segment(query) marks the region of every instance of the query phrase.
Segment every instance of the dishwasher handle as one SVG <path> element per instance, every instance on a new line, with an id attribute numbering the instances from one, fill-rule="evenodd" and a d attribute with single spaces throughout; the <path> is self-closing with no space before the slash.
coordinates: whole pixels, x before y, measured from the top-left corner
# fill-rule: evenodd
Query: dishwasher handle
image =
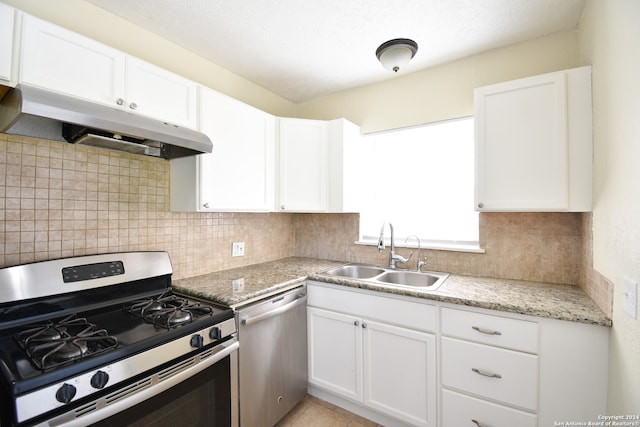
<path id="1" fill-rule="evenodd" d="M 299 294 L 296 299 L 288 303 L 266 312 L 252 317 L 241 318 L 241 325 L 248 326 L 278 315 L 290 310 L 302 304 L 306 304 L 306 294 Z"/>

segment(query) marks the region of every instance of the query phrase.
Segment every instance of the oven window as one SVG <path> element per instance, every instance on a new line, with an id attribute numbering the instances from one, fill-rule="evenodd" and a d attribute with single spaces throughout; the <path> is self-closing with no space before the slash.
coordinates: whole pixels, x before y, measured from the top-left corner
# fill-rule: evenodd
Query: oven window
<path id="1" fill-rule="evenodd" d="M 231 425 L 230 355 L 210 367 L 166 391 L 152 398 L 94 425 L 99 426 L 120 427 L 127 426 L 164 427 L 202 427 L 222 426 L 227 427 Z"/>

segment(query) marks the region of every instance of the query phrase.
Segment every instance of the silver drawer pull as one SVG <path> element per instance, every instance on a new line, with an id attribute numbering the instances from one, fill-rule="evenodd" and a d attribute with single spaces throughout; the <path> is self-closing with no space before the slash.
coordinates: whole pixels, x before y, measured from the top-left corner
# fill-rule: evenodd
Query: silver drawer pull
<path id="1" fill-rule="evenodd" d="M 472 423 L 476 424 L 477 427 L 484 427 L 481 423 L 474 419 L 471 419 Z"/>
<path id="2" fill-rule="evenodd" d="M 472 326 L 472 329 L 476 331 L 484 334 L 493 335 L 502 335 L 501 332 L 484 329 L 477 326 Z"/>
<path id="3" fill-rule="evenodd" d="M 500 374 L 492 373 L 485 372 L 476 368 L 472 368 L 472 371 L 476 373 L 487 377 L 500 379 L 502 376 Z"/>

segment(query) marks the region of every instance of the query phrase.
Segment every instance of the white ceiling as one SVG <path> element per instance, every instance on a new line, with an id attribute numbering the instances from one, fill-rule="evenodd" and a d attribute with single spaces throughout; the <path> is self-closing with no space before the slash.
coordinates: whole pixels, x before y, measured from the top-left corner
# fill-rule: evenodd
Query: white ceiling
<path id="1" fill-rule="evenodd" d="M 375 57 L 375 50 L 381 43 L 394 38 L 411 38 L 420 45 L 416 57 L 398 75 L 409 73 L 492 49 L 559 32 L 576 29 L 586 0 L 86 0 L 177 44 L 295 103 L 303 102 L 342 90 L 396 77 L 393 73 L 384 69 Z"/>

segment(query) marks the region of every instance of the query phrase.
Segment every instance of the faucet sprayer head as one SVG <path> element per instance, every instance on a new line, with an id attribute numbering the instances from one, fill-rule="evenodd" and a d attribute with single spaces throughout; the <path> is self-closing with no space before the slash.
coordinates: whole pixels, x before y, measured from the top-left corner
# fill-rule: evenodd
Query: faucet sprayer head
<path id="1" fill-rule="evenodd" d="M 383 223 L 380 232 L 377 246 L 379 251 L 381 252 L 385 249 L 384 238 L 384 228 L 386 223 L 384 221 Z"/>

